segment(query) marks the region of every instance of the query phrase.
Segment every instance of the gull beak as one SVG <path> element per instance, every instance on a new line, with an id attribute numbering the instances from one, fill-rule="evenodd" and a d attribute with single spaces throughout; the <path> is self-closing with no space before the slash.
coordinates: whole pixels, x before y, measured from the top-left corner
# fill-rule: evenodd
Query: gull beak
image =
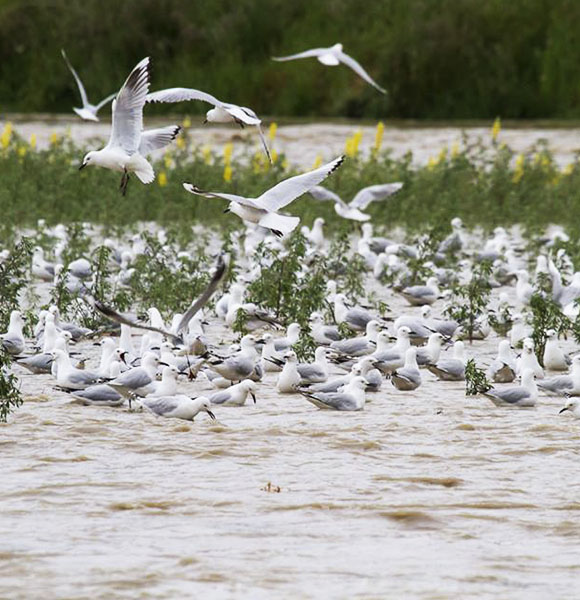
<path id="1" fill-rule="evenodd" d="M 171 366 L 167 363 L 159 361 L 159 363 L 157 364 L 164 366 Z"/>
<path id="2" fill-rule="evenodd" d="M 83 169 L 86 165 L 87 163 L 84 162 L 80 165 L 79 170 L 79 171 Z"/>
<path id="3" fill-rule="evenodd" d="M 207 118 L 205 118 L 203 122 L 203 124 L 207 124 L 208 122 Z"/>
<path id="4" fill-rule="evenodd" d="M 567 407 L 565 407 L 563 408 L 559 411 L 559 414 L 561 414 L 566 411 L 570 409 Z"/>
<path id="5" fill-rule="evenodd" d="M 255 394 L 252 392 L 251 391 L 251 395 L 253 399 L 254 404 L 256 404 L 257 403 Z"/>
<path id="6" fill-rule="evenodd" d="M 124 364 L 127 365 L 127 363 L 125 359 L 125 357 L 127 354 L 127 352 L 125 351 L 120 354 L 120 357 Z"/>
<path id="7" fill-rule="evenodd" d="M 230 212 L 230 208 L 226 208 L 223 212 L 225 215 L 225 213 L 229 213 Z"/>
<path id="8" fill-rule="evenodd" d="M 209 415 L 212 420 L 216 420 L 216 418 L 214 414 L 211 410 L 207 409 L 206 410 L 207 414 Z"/>

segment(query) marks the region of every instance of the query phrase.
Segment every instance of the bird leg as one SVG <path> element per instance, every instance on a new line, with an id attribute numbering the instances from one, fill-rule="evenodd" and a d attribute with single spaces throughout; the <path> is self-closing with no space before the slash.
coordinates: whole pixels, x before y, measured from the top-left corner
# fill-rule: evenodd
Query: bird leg
<path id="1" fill-rule="evenodd" d="M 125 196 L 129 179 L 129 175 L 126 169 L 124 169 L 123 174 L 121 181 L 120 188 L 122 195 Z"/>

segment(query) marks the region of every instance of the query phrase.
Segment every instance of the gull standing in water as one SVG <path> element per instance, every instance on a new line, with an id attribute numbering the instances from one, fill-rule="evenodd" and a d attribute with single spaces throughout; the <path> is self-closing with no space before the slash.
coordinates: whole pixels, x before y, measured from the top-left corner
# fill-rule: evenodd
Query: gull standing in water
<path id="1" fill-rule="evenodd" d="M 351 220 L 360 221 L 367 221 L 371 218 L 368 214 L 363 212 L 373 201 L 377 201 L 385 199 L 399 191 L 403 187 L 403 183 L 399 182 L 383 184 L 369 186 L 361 189 L 349 204 L 345 202 L 335 193 L 321 186 L 316 186 L 308 192 L 316 199 L 322 201 L 333 201 L 335 211 L 340 217 Z"/>
<path id="2" fill-rule="evenodd" d="M 300 221 L 299 217 L 278 214 L 278 210 L 286 206 L 326 178 L 343 163 L 344 156 L 340 156 L 334 160 L 312 171 L 284 180 L 265 192 L 257 198 L 247 198 L 242 196 L 226 193 L 204 191 L 196 186 L 189 183 L 183 183 L 184 189 L 191 193 L 209 198 L 221 198 L 230 202 L 225 212 L 232 212 L 247 222 L 257 224 L 272 231 L 276 235 L 280 237 L 293 231 Z"/>
<path id="3" fill-rule="evenodd" d="M 222 102 L 210 94 L 199 90 L 188 88 L 170 88 L 148 94 L 146 98 L 146 103 L 174 103 L 186 101 L 202 101 L 210 104 L 215 107 L 207 111 L 204 123 L 210 122 L 223 123 L 230 123 L 235 122 L 243 128 L 245 125 L 256 126 L 266 155 L 272 164 L 272 159 L 261 126 L 261 121 L 254 111 L 249 108 L 240 106 L 234 104 Z"/>
<path id="4" fill-rule="evenodd" d="M 377 84 L 356 60 L 347 54 L 343 52 L 343 47 L 341 43 L 339 43 L 327 48 L 319 48 L 307 50 L 296 54 L 280 57 L 272 57 L 272 60 L 279 61 L 287 61 L 304 58 L 314 57 L 325 66 L 336 66 L 342 63 L 350 68 L 364 80 L 375 88 L 381 93 L 386 94 L 386 90 Z"/>
<path id="5" fill-rule="evenodd" d="M 77 84 L 83 105 L 82 108 L 77 108 L 73 107 L 73 111 L 83 120 L 98 121 L 97 112 L 115 97 L 116 93 L 109 95 L 96 105 L 91 104 L 88 99 L 84 86 L 80 78 L 70 62 L 63 48 L 61 49 L 61 53 Z"/>
<path id="6" fill-rule="evenodd" d="M 122 172 L 121 191 L 125 195 L 130 173 L 134 173 L 142 183 L 148 184 L 154 181 L 155 175 L 153 168 L 145 156 L 153 151 L 164 147 L 175 139 L 180 130 L 179 126 L 170 126 L 143 132 L 143 110 L 150 83 L 150 58 L 146 57 L 137 64 L 121 88 L 112 104 L 112 128 L 108 144 L 102 149 L 88 152 L 85 156 L 79 170 L 87 166 L 98 166 Z"/>

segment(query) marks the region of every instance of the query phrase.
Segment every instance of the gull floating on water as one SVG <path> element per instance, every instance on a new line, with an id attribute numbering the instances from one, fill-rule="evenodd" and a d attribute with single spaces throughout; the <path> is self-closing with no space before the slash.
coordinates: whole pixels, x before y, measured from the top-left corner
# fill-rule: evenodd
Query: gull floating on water
<path id="1" fill-rule="evenodd" d="M 569 410 L 576 419 L 580 419 L 580 401 L 580 400 L 576 399 L 577 398 L 568 400 L 564 407 L 558 412 L 561 414 Z"/>
<path id="2" fill-rule="evenodd" d="M 126 192 L 130 173 L 134 173 L 143 184 L 153 183 L 155 176 L 153 167 L 145 157 L 153 151 L 164 147 L 176 138 L 180 130 L 180 126 L 169 126 L 143 132 L 143 110 L 150 83 L 150 61 L 149 56 L 139 62 L 130 74 L 118 93 L 112 105 L 112 127 L 108 143 L 103 149 L 90 151 L 85 156 L 79 170 L 87 166 L 98 166 L 122 172 L 121 189 L 123 196 Z"/>
<path id="3" fill-rule="evenodd" d="M 538 392 L 536 384 L 534 380 L 534 373 L 532 369 L 526 368 L 522 373 L 522 380 L 520 386 L 511 386 L 507 388 L 499 389 L 492 388 L 482 394 L 490 399 L 496 406 L 508 406 L 531 407 L 535 406 L 537 400 Z"/>
<path id="4" fill-rule="evenodd" d="M 195 417 L 199 412 L 204 411 L 215 421 L 215 415 L 211 410 L 209 400 L 203 396 L 196 398 L 191 398 L 185 395 L 177 395 L 155 398 L 144 398 L 139 402 L 150 411 L 158 416 L 169 418 L 176 418 L 193 421 Z"/>
<path id="5" fill-rule="evenodd" d="M 304 397 L 320 409 L 329 409 L 343 411 L 358 411 L 364 409 L 365 403 L 365 388 L 367 383 L 364 377 L 360 376 L 355 376 L 348 385 L 344 386 L 342 391 L 327 393 L 318 392 L 314 393 L 306 390 L 299 390 Z"/>
<path id="6" fill-rule="evenodd" d="M 316 199 L 322 201 L 330 201 L 334 202 L 334 208 L 336 213 L 343 218 L 358 221 L 368 221 L 371 217 L 366 213 L 362 212 L 374 201 L 384 200 L 399 191 L 404 185 L 400 182 L 394 183 L 373 185 L 361 189 L 349 204 L 345 202 L 335 193 L 321 186 L 316 186 L 308 192 Z"/>
<path id="7" fill-rule="evenodd" d="M 404 366 L 393 371 L 391 378 L 392 383 L 397 390 L 404 391 L 410 391 L 414 390 L 420 386 L 422 381 L 416 358 L 417 354 L 417 349 L 411 346 L 405 353 L 405 361 Z"/>
<path id="8" fill-rule="evenodd" d="M 278 214 L 278 210 L 286 206 L 326 178 L 342 164 L 345 156 L 340 156 L 334 160 L 312 171 L 284 180 L 265 192 L 257 198 L 248 198 L 234 194 L 204 191 L 191 183 L 183 183 L 183 187 L 190 193 L 210 198 L 220 198 L 230 202 L 225 212 L 232 212 L 246 222 L 257 224 L 271 231 L 279 237 L 294 231 L 300 221 L 299 217 Z"/>
<path id="9" fill-rule="evenodd" d="M 287 61 L 304 58 L 314 57 L 325 66 L 336 66 L 342 63 L 350 68 L 365 81 L 382 93 L 386 95 L 386 90 L 377 84 L 357 61 L 347 54 L 343 52 L 343 45 L 338 43 L 328 48 L 319 48 L 307 50 L 296 54 L 280 57 L 272 57 L 272 60 L 279 61 Z"/>
<path id="10" fill-rule="evenodd" d="M 256 383 L 250 380 L 244 380 L 239 383 L 231 386 L 226 390 L 216 392 L 209 397 L 209 401 L 213 404 L 225 406 L 234 406 L 238 407 L 245 405 L 248 393 L 252 396 L 254 403 L 256 403 L 256 399 L 255 392 L 257 388 Z"/>
<path id="11" fill-rule="evenodd" d="M 63 48 L 61 49 L 61 53 L 77 84 L 83 105 L 82 108 L 77 108 L 73 107 L 73 111 L 83 120 L 98 121 L 97 112 L 105 105 L 115 97 L 116 93 L 111 94 L 96 105 L 91 104 L 88 99 L 84 86 L 80 78 L 70 62 Z"/>
<path id="12" fill-rule="evenodd" d="M 261 128 L 261 120 L 252 109 L 221 101 L 210 94 L 199 90 L 188 88 L 171 88 L 147 94 L 146 103 L 174 103 L 186 101 L 200 101 L 208 103 L 215 107 L 207 111 L 205 122 L 228 123 L 234 122 L 243 127 L 246 125 L 255 126 L 257 129 L 265 152 L 271 164 L 272 162 L 271 155 Z"/>

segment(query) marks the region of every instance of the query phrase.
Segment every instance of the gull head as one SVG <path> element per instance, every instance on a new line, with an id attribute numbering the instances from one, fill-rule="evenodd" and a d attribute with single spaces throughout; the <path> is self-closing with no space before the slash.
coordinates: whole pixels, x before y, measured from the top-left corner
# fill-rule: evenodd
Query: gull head
<path id="1" fill-rule="evenodd" d="M 332 47 L 331 49 L 335 51 L 342 52 L 343 48 L 343 45 L 340 43 L 338 43 L 333 46 Z"/>
<path id="2" fill-rule="evenodd" d="M 96 153 L 96 151 L 89 151 L 85 156 L 79 168 L 79 170 L 81 170 L 88 165 L 95 164 L 94 160 Z"/>
<path id="3" fill-rule="evenodd" d="M 214 414 L 211 410 L 211 404 L 208 398 L 204 396 L 200 396 L 197 399 L 192 397 L 192 400 L 197 400 L 199 403 L 199 411 L 205 411 L 209 415 L 212 420 L 217 420 Z"/>

